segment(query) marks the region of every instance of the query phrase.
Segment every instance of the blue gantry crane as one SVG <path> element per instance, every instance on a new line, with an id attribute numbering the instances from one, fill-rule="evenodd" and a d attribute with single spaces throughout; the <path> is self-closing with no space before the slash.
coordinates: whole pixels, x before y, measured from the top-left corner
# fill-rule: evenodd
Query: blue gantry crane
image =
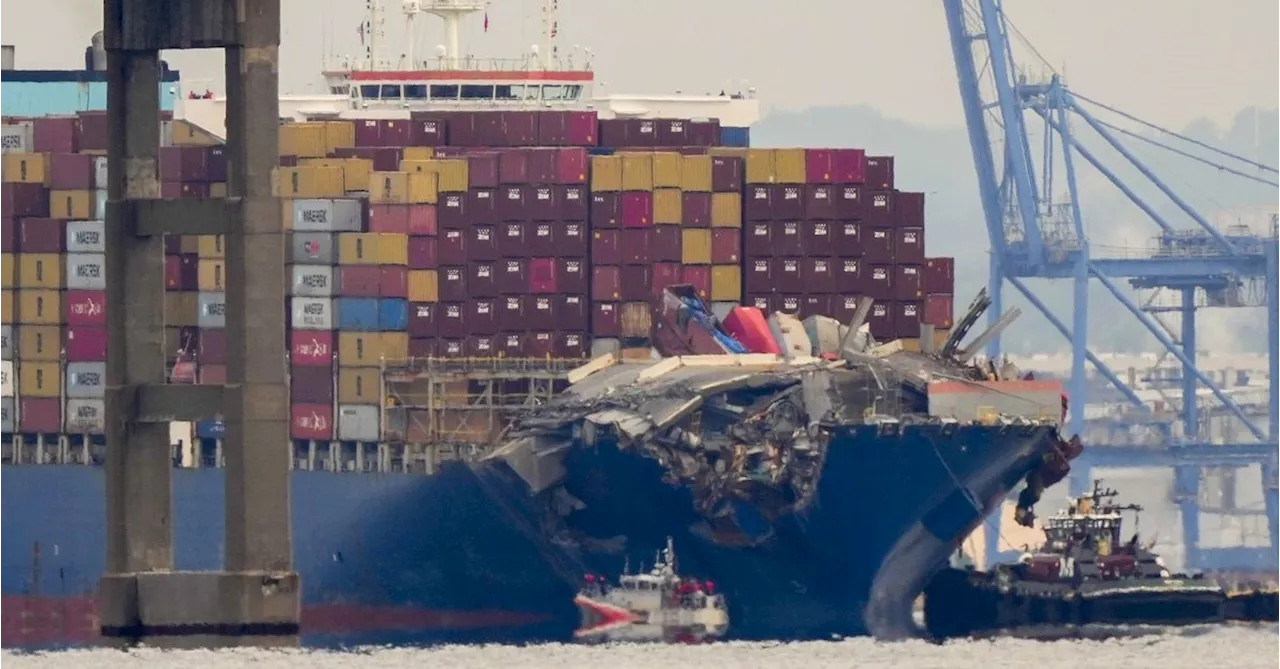
<path id="1" fill-rule="evenodd" d="M 1034 82 L 1018 71 L 1011 42 L 1021 36 L 1003 11 L 1002 0 L 943 0 L 987 231 L 990 237 L 989 314 L 993 321 L 1000 317 L 1003 285 L 1010 284 L 1072 344 L 1072 364 L 1067 386 L 1070 405 L 1068 432 L 1085 435 L 1088 363 L 1134 406 L 1123 428 L 1144 425 L 1160 436 L 1156 444 L 1088 443 L 1085 454 L 1073 465 L 1072 494 L 1082 493 L 1092 467 L 1173 466 L 1174 494 L 1181 515 L 1187 567 L 1195 569 L 1276 570 L 1277 561 L 1277 441 L 1280 437 L 1278 379 L 1277 234 L 1274 219 L 1270 231 L 1258 234 L 1238 226 L 1220 231 L 1147 166 L 1118 136 L 1123 134 L 1218 168 L 1220 173 L 1276 186 L 1276 168 L 1237 156 L 1140 120 L 1074 92 L 1050 66 L 1044 78 Z M 1148 404 L 1088 347 L 1089 285 L 1096 280 L 1123 307 L 1114 312 L 1138 319 L 1182 368 L 1177 425 L 1159 419 Z M 1207 307 L 1257 306 L 1266 308 L 1269 382 L 1266 426 L 1262 425 L 1196 365 L 1196 310 Z M 1270 547 L 1207 550 L 1199 547 L 1201 470 L 1208 467 L 1231 469 L 1260 463 Z M 1114 254 L 1090 245 L 1080 203 L 1077 169 L 1088 163 L 1151 220 L 1155 242 L 1141 254 Z M 1064 323 L 1026 284 L 1032 278 L 1072 280 L 1073 306 L 1070 324 Z M 1202 412 L 1233 415 L 1253 438 L 1239 443 L 1211 443 L 1202 430 Z M 1100 119 L 1107 111 L 1193 146 L 1186 151 L 1144 134 L 1133 133 Z M 1138 192 L 1154 187 L 1191 221 L 1176 227 Z M 1136 303 L 1133 289 L 1176 294 L 1179 303 L 1169 308 Z M 998 518 L 988 526 L 986 556 L 998 556 Z M 1112 168 L 1091 147 L 1114 149 L 1127 167 Z M 1180 332 L 1160 321 L 1161 311 L 1172 311 L 1181 317 Z M 1203 387 L 1217 400 L 1214 406 L 1202 407 L 1196 392 Z M 1149 185 L 1137 188 L 1121 176 L 1137 171 Z M 1029 139 L 1028 128 L 1042 129 L 1038 148 Z M 1064 178 L 1065 197 L 1054 195 L 1057 176 Z M 987 347 L 990 357 L 1000 354 L 998 337 Z"/>

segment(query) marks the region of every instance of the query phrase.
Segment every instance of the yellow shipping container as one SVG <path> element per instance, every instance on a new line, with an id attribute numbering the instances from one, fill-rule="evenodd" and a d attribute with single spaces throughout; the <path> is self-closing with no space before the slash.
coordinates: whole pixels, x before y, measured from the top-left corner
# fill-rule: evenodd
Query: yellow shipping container
<path id="1" fill-rule="evenodd" d="M 363 265 L 378 264 L 380 240 L 377 233 L 338 233 L 339 245 L 339 263 L 343 265 Z"/>
<path id="2" fill-rule="evenodd" d="M 759 184 L 774 183 L 776 179 L 775 151 L 771 149 L 749 149 L 746 156 L 745 167 L 745 182 L 749 184 Z"/>
<path id="3" fill-rule="evenodd" d="M 11 153 L 3 155 L 3 181 L 9 183 L 36 183 L 47 184 L 49 180 L 50 159 L 44 154 L 36 153 Z"/>
<path id="4" fill-rule="evenodd" d="M 224 182 L 212 182 L 210 185 L 210 198 L 223 198 L 227 197 L 227 184 Z"/>
<path id="5" fill-rule="evenodd" d="M 621 331 L 622 337 L 633 338 L 646 338 L 651 335 L 652 321 L 652 309 L 648 302 L 628 302 L 622 304 L 620 311 Z"/>
<path id="6" fill-rule="evenodd" d="M 385 332 L 381 333 L 382 349 L 382 356 L 389 361 L 403 361 L 409 359 L 409 337 L 408 333 L 402 332 Z"/>
<path id="7" fill-rule="evenodd" d="M 25 397 L 54 398 L 60 397 L 62 376 L 59 362 L 30 362 L 21 365 L 19 372 L 21 395 Z"/>
<path id="8" fill-rule="evenodd" d="M 742 212 L 741 193 L 732 193 L 713 193 L 711 199 L 712 208 L 711 215 L 711 227 L 742 228 Z"/>
<path id="9" fill-rule="evenodd" d="M 280 126 L 278 134 L 279 151 L 280 155 L 304 158 L 321 158 L 328 155 L 327 146 L 327 131 L 325 122 L 296 122 Z M 354 129 L 351 135 L 354 142 Z"/>
<path id="10" fill-rule="evenodd" d="M 10 253 L 2 253 L 0 256 L 0 289 L 12 289 L 16 287 L 16 281 L 17 271 L 16 264 L 17 255 Z"/>
<path id="11" fill-rule="evenodd" d="M 682 171 L 682 155 L 674 152 L 658 152 L 652 154 L 653 174 L 653 182 L 654 188 L 677 188 L 681 187 Z"/>
<path id="12" fill-rule="evenodd" d="M 591 156 L 590 161 L 590 191 L 623 191 L 622 164 L 622 157 L 618 155 L 611 156 Z"/>
<path id="13" fill-rule="evenodd" d="M 198 254 L 200 249 L 200 236 L 186 235 L 182 235 L 180 238 L 180 249 L 182 254 Z"/>
<path id="14" fill-rule="evenodd" d="M 379 366 L 384 355 L 383 346 L 384 342 L 380 333 L 362 332 L 341 332 L 339 336 L 338 364 L 343 367 L 375 367 Z"/>
<path id="15" fill-rule="evenodd" d="M 439 182 L 445 178 L 444 173 L 434 173 L 424 172 L 422 173 L 409 173 L 407 181 L 407 202 L 414 203 L 436 204 L 438 202 Z M 465 181 L 461 191 L 466 192 Z"/>
<path id="16" fill-rule="evenodd" d="M 682 264 L 689 265 L 711 265 L 711 243 L 712 235 L 710 229 L 683 229 L 682 234 Z"/>
<path id="17" fill-rule="evenodd" d="M 435 154 L 434 147 L 403 147 L 401 156 L 403 161 L 413 161 L 430 160 L 434 158 Z"/>
<path id="18" fill-rule="evenodd" d="M 711 268 L 711 301 L 737 302 L 741 300 L 742 289 L 741 272 L 739 265 L 718 265 Z"/>
<path id="19" fill-rule="evenodd" d="M 370 174 L 369 187 L 369 203 L 403 203 L 407 201 L 408 191 L 408 179 L 409 173 L 404 171 L 387 172 L 381 171 L 375 171 Z"/>
<path id="20" fill-rule="evenodd" d="M 165 292 L 165 308 L 164 317 L 166 325 L 181 326 L 196 326 L 198 314 L 198 299 L 199 293 L 193 291 Z"/>
<path id="21" fill-rule="evenodd" d="M 776 183 L 788 184 L 806 184 L 806 161 L 804 149 L 775 149 L 774 155 Z"/>
<path id="22" fill-rule="evenodd" d="M 680 187 L 683 191 L 700 192 L 712 192 L 712 158 L 708 156 L 684 156 L 681 161 L 681 176 Z"/>
<path id="23" fill-rule="evenodd" d="M 225 258 L 225 240 L 223 235 L 201 235 L 196 237 L 197 249 L 196 251 L 200 259 L 220 259 Z"/>
<path id="24" fill-rule="evenodd" d="M 408 275 L 408 301 L 413 302 L 426 302 L 433 303 L 439 301 L 439 286 L 437 270 L 409 270 Z"/>
<path id="25" fill-rule="evenodd" d="M 339 403 L 375 404 L 381 401 L 381 391 L 379 382 L 380 374 L 378 369 L 365 367 L 339 368 Z"/>
<path id="26" fill-rule="evenodd" d="M 368 191 L 372 169 L 372 160 L 360 158 L 314 158 L 301 160 L 299 165 L 312 166 L 337 167 L 343 170 L 344 190 L 349 193 Z"/>
<path id="27" fill-rule="evenodd" d="M 6 323 L 10 324 L 15 322 L 15 315 L 13 312 L 14 291 L 10 290 L 0 290 L 0 323 Z"/>
<path id="28" fill-rule="evenodd" d="M 682 192 L 676 188 L 660 188 L 655 190 L 653 199 L 654 209 L 654 216 L 653 223 L 658 224 L 664 224 L 679 225 L 682 221 Z"/>
<path id="29" fill-rule="evenodd" d="M 61 292 L 57 290 L 22 290 L 18 291 L 18 312 L 15 321 L 22 324 L 35 325 L 57 325 L 63 322 L 63 315 L 61 307 Z"/>
<path id="30" fill-rule="evenodd" d="M 325 126 L 325 149 L 326 155 L 333 155 L 337 149 L 354 147 L 355 139 L 355 127 L 352 121 L 326 121 Z"/>
<path id="31" fill-rule="evenodd" d="M 92 207 L 94 200 L 94 193 L 90 190 L 51 190 L 49 193 L 50 217 L 62 219 L 92 219 Z"/>
<path id="32" fill-rule="evenodd" d="M 276 179 L 275 190 L 276 196 L 303 199 L 341 198 L 345 194 L 344 171 L 341 167 L 327 166 L 278 167 L 273 173 Z"/>
<path id="33" fill-rule="evenodd" d="M 437 188 L 439 192 L 466 192 L 469 185 L 469 161 L 462 159 L 437 159 L 429 162 L 430 167 L 424 171 L 437 173 Z"/>
<path id="34" fill-rule="evenodd" d="M 45 326 L 25 325 L 18 328 L 19 341 L 17 351 L 19 361 L 41 361 L 60 362 L 62 347 L 62 329 L 58 326 Z"/>
<path id="35" fill-rule="evenodd" d="M 377 264 L 386 265 L 408 265 L 408 235 L 401 233 L 376 233 L 378 238 L 378 253 Z"/>
<path id="36" fill-rule="evenodd" d="M 201 258 L 198 264 L 198 287 L 200 291 L 211 292 L 222 292 L 226 291 L 225 276 L 225 261 L 221 260 L 207 259 Z"/>
<path id="37" fill-rule="evenodd" d="M 63 287 L 65 276 L 65 256 L 61 254 L 28 254 L 18 254 L 19 275 L 18 280 L 18 287 L 24 289 L 36 289 L 41 288 L 58 289 Z"/>
<path id="38" fill-rule="evenodd" d="M 199 146 L 204 147 L 217 145 L 221 143 L 213 134 L 186 120 L 174 119 L 170 124 L 170 141 L 173 146 Z"/>
<path id="39" fill-rule="evenodd" d="M 621 190 L 628 191 L 652 191 L 654 187 L 654 162 L 652 153 L 622 153 L 621 158 Z"/>

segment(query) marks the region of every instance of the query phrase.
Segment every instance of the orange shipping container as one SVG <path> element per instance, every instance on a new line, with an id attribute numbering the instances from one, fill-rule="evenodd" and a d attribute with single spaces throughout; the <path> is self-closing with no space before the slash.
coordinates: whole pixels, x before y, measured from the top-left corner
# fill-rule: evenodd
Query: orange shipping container
<path id="1" fill-rule="evenodd" d="M 18 255 L 19 274 L 18 279 L 18 287 L 22 289 L 59 289 L 63 287 L 65 276 L 65 256 L 60 254 L 34 254 L 28 253 Z"/>
<path id="2" fill-rule="evenodd" d="M 379 404 L 381 400 L 380 371 L 375 368 L 361 367 L 339 368 L 339 402 L 345 404 Z"/>
<path id="3" fill-rule="evenodd" d="M 87 190 L 50 190 L 49 195 L 49 201 L 50 217 L 61 219 L 92 219 L 92 207 L 94 200 L 93 191 Z"/>
<path id="4" fill-rule="evenodd" d="M 681 161 L 681 180 L 680 187 L 683 191 L 700 192 L 712 192 L 712 158 L 708 156 L 684 156 Z"/>
<path id="5" fill-rule="evenodd" d="M 682 192 L 676 188 L 659 188 L 654 191 L 654 216 L 653 223 L 658 224 L 664 224 L 679 225 L 682 221 Z"/>
<path id="6" fill-rule="evenodd" d="M 28 362 L 19 366 L 20 394 L 25 397 L 56 398 L 60 397 L 62 376 L 59 362 Z"/>
<path id="7" fill-rule="evenodd" d="M 330 166 L 277 167 L 274 173 L 276 180 L 275 194 L 279 197 L 306 199 L 340 198 L 345 195 L 344 172 L 342 168 Z"/>
<path id="8" fill-rule="evenodd" d="M 50 159 L 44 154 L 36 153 L 11 153 L 3 155 L 3 181 L 9 183 L 34 183 L 49 184 Z"/>
<path id="9" fill-rule="evenodd" d="M 653 191 L 654 185 L 653 153 L 620 153 L 621 159 L 621 190 L 628 191 Z"/>
<path id="10" fill-rule="evenodd" d="M 653 188 L 677 188 L 681 187 L 682 171 L 682 154 L 671 152 L 659 152 L 652 154 L 653 174 Z"/>
<path id="11" fill-rule="evenodd" d="M 200 259 L 220 259 L 225 258 L 225 238 L 221 235 L 201 235 L 197 237 L 197 253 Z"/>
<path id="12" fill-rule="evenodd" d="M 682 265 L 711 265 L 711 229 L 683 229 L 682 234 Z"/>
<path id="13" fill-rule="evenodd" d="M 712 193 L 711 227 L 742 228 L 742 212 L 741 193 Z"/>
<path id="14" fill-rule="evenodd" d="M 749 184 L 766 184 L 776 182 L 775 152 L 771 149 L 747 149 L 745 165 L 745 182 Z"/>
<path id="15" fill-rule="evenodd" d="M 209 292 L 225 292 L 226 288 L 225 277 L 225 260 L 200 259 L 198 265 L 198 287 L 200 291 Z"/>
<path id="16" fill-rule="evenodd" d="M 711 273 L 711 300 L 718 302 L 741 302 L 742 291 L 740 266 L 736 265 L 719 265 L 713 267 Z"/>
<path id="17" fill-rule="evenodd" d="M 339 336 L 338 364 L 342 367 L 379 367 L 384 356 L 383 339 L 379 333 L 369 333 L 341 332 Z"/>
<path id="18" fill-rule="evenodd" d="M 623 191 L 623 166 L 622 157 L 618 155 L 611 156 L 592 156 L 590 160 L 590 190 L 595 191 Z"/>
<path id="19" fill-rule="evenodd" d="M 57 290 L 19 290 L 18 295 L 19 302 L 16 322 L 23 324 L 38 325 L 56 325 L 61 323 L 63 319 L 61 304 L 61 292 Z"/>
<path id="20" fill-rule="evenodd" d="M 30 361 L 40 361 L 59 362 L 61 357 L 62 343 L 62 330 L 60 326 L 47 326 L 23 325 L 18 328 L 19 341 L 17 351 L 17 358 L 23 362 Z"/>
<path id="21" fill-rule="evenodd" d="M 413 302 L 428 302 L 433 303 L 439 301 L 439 293 L 438 272 L 434 270 L 411 270 L 408 274 L 408 301 Z"/>

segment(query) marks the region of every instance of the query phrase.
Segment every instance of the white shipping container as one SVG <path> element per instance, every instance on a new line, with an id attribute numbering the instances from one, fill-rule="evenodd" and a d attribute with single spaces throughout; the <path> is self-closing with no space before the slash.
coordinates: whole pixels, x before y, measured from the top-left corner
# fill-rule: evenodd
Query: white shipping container
<path id="1" fill-rule="evenodd" d="M 14 389 L 13 385 L 14 379 L 14 370 L 13 361 L 5 360 L 0 363 L 0 397 L 9 398 L 14 397 Z"/>
<path id="2" fill-rule="evenodd" d="M 105 255 L 101 253 L 69 253 L 65 255 L 66 269 L 66 288 L 74 290 L 106 290 L 105 261 Z"/>
<path id="3" fill-rule="evenodd" d="M 330 266 L 316 265 L 292 265 L 292 275 L 291 294 L 300 297 L 331 297 L 333 294 L 334 268 Z"/>
<path id="4" fill-rule="evenodd" d="M 338 406 L 338 439 L 344 441 L 378 442 L 380 434 L 379 428 L 380 416 L 378 405 L 344 404 Z"/>
<path id="5" fill-rule="evenodd" d="M 96 220 L 94 221 L 68 221 L 66 231 L 66 252 L 70 254 L 105 254 L 105 221 Z"/>
<path id="6" fill-rule="evenodd" d="M 226 292 L 200 292 L 198 296 L 198 302 L 197 325 L 201 328 L 225 328 L 226 300 Z"/>
<path id="7" fill-rule="evenodd" d="M 7 433 L 12 433 L 17 422 L 17 417 L 15 413 L 15 402 L 13 398 L 6 397 L 0 400 L 0 431 Z"/>
<path id="8" fill-rule="evenodd" d="M 105 220 L 107 200 L 107 190 L 101 188 L 94 190 L 94 197 L 91 215 L 92 219 Z"/>
<path id="9" fill-rule="evenodd" d="M 66 364 L 64 391 L 67 398 L 92 399 L 103 397 L 105 390 L 105 362 L 76 362 Z"/>
<path id="10" fill-rule="evenodd" d="M 172 146 L 173 130 L 172 121 L 168 120 L 161 121 L 160 134 L 160 146 Z"/>
<path id="11" fill-rule="evenodd" d="M 299 330 L 334 330 L 334 301 L 329 298 L 307 297 L 294 297 L 289 299 L 291 304 L 291 328 Z"/>
<path id="12" fill-rule="evenodd" d="M 31 153 L 33 146 L 33 122 L 29 121 L 0 125 L 0 142 L 2 146 L 3 153 Z"/>
<path id="13" fill-rule="evenodd" d="M 621 350 L 621 340 L 614 338 L 593 338 L 591 344 L 591 357 L 594 358 L 606 355 L 617 355 Z"/>
<path id="14" fill-rule="evenodd" d="M 67 399 L 64 415 L 64 429 L 67 434 L 77 435 L 102 434 L 105 426 L 105 411 L 104 400 L 98 399 Z"/>
<path id="15" fill-rule="evenodd" d="M 337 250 L 333 233 L 296 233 L 292 234 L 291 252 L 290 261 L 296 264 L 326 265 L 335 265 L 337 261 Z"/>
<path id="16" fill-rule="evenodd" d="M 13 353 L 13 340 L 12 342 L 13 331 L 11 325 L 0 326 L 0 359 L 7 360 L 11 360 L 14 358 Z"/>
<path id="17" fill-rule="evenodd" d="M 293 201 L 293 230 L 298 231 L 331 232 L 361 232 L 363 219 L 361 203 L 357 200 L 341 199 L 300 199 Z"/>
<path id="18" fill-rule="evenodd" d="M 107 156 L 96 156 L 94 159 L 94 189 L 106 190 L 108 187 L 107 160 Z"/>

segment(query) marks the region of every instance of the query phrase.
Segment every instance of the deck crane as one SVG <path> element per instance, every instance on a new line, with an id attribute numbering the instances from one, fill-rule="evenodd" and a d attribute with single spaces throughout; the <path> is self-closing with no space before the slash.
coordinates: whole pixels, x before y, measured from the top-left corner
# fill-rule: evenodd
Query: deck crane
<path id="1" fill-rule="evenodd" d="M 1084 435 L 1087 394 L 1085 367 L 1089 363 L 1136 408 L 1135 414 L 1151 416 L 1150 407 L 1087 347 L 1089 282 L 1098 281 L 1130 315 L 1139 320 L 1182 367 L 1180 431 L 1164 425 L 1158 448 L 1092 443 L 1073 467 L 1075 482 L 1087 481 L 1092 466 L 1172 466 L 1175 471 L 1175 499 L 1181 510 L 1187 567 L 1205 569 L 1277 569 L 1277 441 L 1280 431 L 1277 361 L 1277 235 L 1274 224 L 1268 235 L 1234 229 L 1221 232 L 1116 138 L 1124 133 L 1212 166 L 1225 173 L 1276 186 L 1276 168 L 1237 156 L 1144 122 L 1145 126 L 1197 146 L 1194 154 L 1124 130 L 1101 120 L 1104 111 L 1139 120 L 1071 91 L 1058 73 L 1035 82 L 1018 72 L 1010 41 L 1021 37 L 1004 12 L 1001 0 L 943 0 L 991 250 L 988 287 L 992 317 L 1002 314 L 1002 289 L 1007 282 L 1026 298 L 1072 345 L 1072 365 L 1067 387 L 1070 404 L 1068 431 Z M 1242 306 L 1239 287 L 1250 284 L 1267 312 L 1269 383 L 1268 424 L 1262 427 L 1196 365 L 1196 313 L 1198 306 Z M 1270 548 L 1199 549 L 1200 468 L 1261 464 Z M 1077 172 L 1082 162 L 1089 164 L 1143 212 L 1157 228 L 1153 246 L 1138 257 L 1128 252 L 1117 258 L 1090 245 L 1080 205 Z M 1175 227 L 1089 147 L 1109 146 L 1143 177 L 1195 224 Z M 1214 444 L 1202 435 L 1197 389 L 1206 388 L 1218 402 L 1215 408 L 1236 417 L 1253 439 L 1234 444 Z M 1181 332 L 1170 329 L 1136 302 L 1119 280 L 1126 278 L 1133 289 L 1172 292 L 1180 297 Z M 1074 283 L 1071 323 L 1063 323 L 1023 281 L 1029 278 L 1069 279 Z M 998 555 L 998 519 L 991 520 L 987 533 L 987 556 Z M 1066 197 L 1054 199 L 1055 169 L 1061 163 Z M 1037 163 L 1027 128 L 1043 128 Z M 987 347 L 989 356 L 999 355 L 998 338 Z M 1092 130 L 1088 147 L 1076 131 Z M 1235 168 L 1214 161 L 1235 160 Z M 1195 155 L 1212 152 L 1214 160 Z"/>

